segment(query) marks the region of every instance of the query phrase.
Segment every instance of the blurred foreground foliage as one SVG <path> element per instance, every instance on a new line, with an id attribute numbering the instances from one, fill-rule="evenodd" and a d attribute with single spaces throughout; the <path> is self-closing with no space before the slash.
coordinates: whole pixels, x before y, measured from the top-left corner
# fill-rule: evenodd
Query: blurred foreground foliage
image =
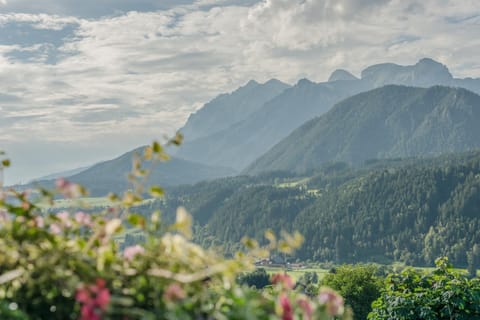
<path id="1" fill-rule="evenodd" d="M 149 172 L 141 167 L 142 161 L 166 161 L 168 157 L 159 143 L 155 142 L 134 159 L 130 179 L 133 188 L 122 195 L 110 195 L 112 206 L 98 213 L 70 212 L 46 213 L 40 204 L 51 203 L 60 194 L 67 198 L 83 197 L 87 192 L 82 187 L 62 179 L 56 180 L 56 191 L 40 190 L 37 198 L 27 191 L 1 190 L 0 197 L 0 319 L 61 320 L 74 319 L 89 320 L 112 319 L 286 319 L 350 319 L 350 311 L 344 308 L 343 298 L 331 289 L 324 288 L 313 298 L 293 290 L 293 281 L 289 276 L 282 274 L 272 276 L 268 290 L 259 290 L 237 283 L 238 276 L 244 272 L 254 270 L 254 259 L 268 257 L 270 250 L 290 254 L 301 245 L 303 239 L 298 233 L 290 234 L 284 232 L 279 240 L 270 232 L 266 232 L 266 246 L 261 246 L 254 240 L 244 238 L 245 249 L 228 260 L 212 250 L 207 250 L 192 242 L 192 217 L 182 208 L 178 208 L 175 223 L 168 225 L 162 222 L 160 212 L 152 212 L 148 218 L 135 213 L 135 205 L 141 202 L 147 192 L 152 197 L 162 197 L 164 192 L 160 187 L 143 188 Z M 118 240 L 127 229 L 142 233 L 143 243 L 121 248 Z M 172 144 L 179 144 L 182 138 L 178 136 L 168 142 Z M 9 165 L 9 161 L 3 160 L 1 169 Z"/>

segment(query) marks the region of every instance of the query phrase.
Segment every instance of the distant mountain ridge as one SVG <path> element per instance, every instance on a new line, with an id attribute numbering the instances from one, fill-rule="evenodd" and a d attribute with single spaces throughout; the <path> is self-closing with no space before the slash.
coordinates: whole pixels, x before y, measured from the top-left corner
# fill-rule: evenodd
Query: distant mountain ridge
<path id="1" fill-rule="evenodd" d="M 180 147 L 177 156 L 186 159 L 191 159 L 203 163 L 231 167 L 240 171 L 271 147 L 303 123 L 327 111 L 337 102 L 354 94 L 368 89 L 362 81 L 338 81 L 318 84 L 303 78 L 298 83 L 264 104 L 263 107 L 244 120 L 224 130 L 212 135 L 186 143 Z"/>
<path id="2" fill-rule="evenodd" d="M 454 79 L 446 66 L 426 57 L 413 65 L 405 66 L 389 63 L 379 64 L 368 67 L 362 71 L 360 79 L 356 77 L 346 70 L 340 69 L 333 72 L 328 82 L 315 83 L 303 78 L 294 86 L 284 90 L 261 106 L 256 105 L 256 110 L 242 120 L 227 127 L 223 125 L 219 126 L 213 121 L 206 122 L 211 126 L 210 131 L 215 133 L 196 139 L 188 139 L 189 131 L 184 132 L 187 137 L 187 142 L 181 147 L 176 155 L 181 158 L 211 165 L 217 165 L 231 167 L 240 172 L 263 154 L 305 122 L 323 114 L 340 101 L 353 95 L 390 84 L 424 87 L 439 85 L 462 87 L 480 94 L 480 79 Z M 189 119 L 184 128 L 194 128 L 191 124 L 193 120 Z M 231 110 L 232 106 L 224 105 L 224 110 Z M 203 109 L 196 112 L 201 115 Z M 217 103 L 218 108 L 222 107 Z M 207 105 L 203 108 L 207 110 Z"/>
<path id="3" fill-rule="evenodd" d="M 371 83 L 373 87 L 379 87 L 390 84 L 394 84 L 410 86 L 427 87 L 434 85 L 443 85 L 448 86 L 453 84 L 453 77 L 446 66 L 433 60 L 428 58 L 423 58 L 414 65 L 408 66 L 401 66 L 396 64 L 390 63 L 379 64 L 371 66 L 362 71 L 361 76 L 362 80 Z"/>
<path id="4" fill-rule="evenodd" d="M 80 184 L 88 189 L 90 196 L 106 196 L 110 192 L 121 193 L 132 187 L 127 178 L 128 173 L 132 170 L 132 160 L 135 153 L 142 154 L 144 147 L 139 147 L 120 156 L 114 159 L 98 163 L 83 171 L 73 175 L 67 176 L 63 176 L 69 181 Z M 173 157 L 169 161 L 158 164 L 151 173 L 148 180 L 148 185 L 160 185 L 164 187 L 176 186 L 186 184 L 191 184 L 206 180 L 210 180 L 222 177 L 231 176 L 237 174 L 234 170 L 222 167 L 213 167 Z M 32 182 L 33 185 L 38 185 L 49 188 L 53 187 L 53 180 L 41 180 Z M 149 168 L 149 164 L 147 162 L 144 167 Z"/>
<path id="5" fill-rule="evenodd" d="M 454 78 L 446 66 L 429 58 L 423 58 L 414 65 L 406 66 L 401 66 L 396 64 L 390 63 L 379 64 L 371 66 L 362 71 L 361 76 L 362 81 L 367 81 L 374 87 L 380 87 L 386 85 L 393 84 L 409 86 L 424 87 L 428 87 L 436 85 L 465 88 L 480 95 L 480 78 L 475 79 L 469 78 L 462 79 Z"/>
<path id="6" fill-rule="evenodd" d="M 180 179 L 179 183 L 192 183 L 200 179 L 232 174 L 249 168 L 248 172 L 259 163 L 259 158 L 266 153 L 272 154 L 269 150 L 306 122 L 327 112 L 337 103 L 345 99 L 381 86 L 392 84 L 425 87 L 440 85 L 465 88 L 480 95 L 480 79 L 465 78 L 459 79 L 453 77 L 446 66 L 431 59 L 425 58 L 413 65 L 405 66 L 389 63 L 379 64 L 364 68 L 359 79 L 346 70 L 340 69 L 334 71 L 327 82 L 315 83 L 307 79 L 301 79 L 293 87 L 274 78 L 262 84 L 252 80 L 232 93 L 220 95 L 191 115 L 180 131 L 185 135 L 185 143 L 178 149 L 167 149 L 178 160 L 171 160 L 179 164 L 181 159 L 185 160 L 184 165 L 172 166 L 171 177 L 164 182 L 175 184 L 174 174 L 181 176 L 188 172 L 192 174 L 192 179 Z M 103 170 L 112 172 L 108 165 L 116 166 L 117 162 L 106 162 Z M 279 158 L 275 163 L 279 163 L 285 156 L 277 154 Z M 202 166 L 197 171 L 189 169 L 196 166 Z M 395 146 L 399 151 L 403 146 Z M 409 99 L 403 95 L 400 99 Z M 91 175 L 91 179 L 96 179 L 95 175 Z"/>
<path id="7" fill-rule="evenodd" d="M 331 74 L 328 80 L 328 82 L 338 81 L 347 80 L 358 80 L 358 78 L 353 75 L 349 72 L 343 69 L 337 69 Z"/>
<path id="8" fill-rule="evenodd" d="M 179 130 L 185 137 L 186 141 L 190 141 L 216 133 L 244 119 L 262 107 L 264 103 L 268 101 L 291 86 L 275 79 L 272 79 L 262 84 L 253 80 L 229 94 L 221 94 L 206 104 L 200 109 L 190 115 L 185 125 Z"/>
<path id="9" fill-rule="evenodd" d="M 480 96 L 465 89 L 436 86 L 429 88 L 420 88 L 390 85 L 353 96 L 339 103 L 326 114 L 307 122 L 249 166 L 245 172 L 251 174 L 274 170 L 282 170 L 302 172 L 315 168 L 326 162 L 333 161 L 344 161 L 355 164 L 363 163 L 366 159 L 438 155 L 442 153 L 464 151 L 480 147 Z"/>
<path id="10" fill-rule="evenodd" d="M 66 177 L 74 175 L 82 172 L 91 167 L 89 166 L 84 166 L 86 167 L 82 167 L 70 170 L 54 173 L 48 175 L 33 179 L 30 183 L 32 182 L 49 180 L 53 180 L 62 177 Z"/>

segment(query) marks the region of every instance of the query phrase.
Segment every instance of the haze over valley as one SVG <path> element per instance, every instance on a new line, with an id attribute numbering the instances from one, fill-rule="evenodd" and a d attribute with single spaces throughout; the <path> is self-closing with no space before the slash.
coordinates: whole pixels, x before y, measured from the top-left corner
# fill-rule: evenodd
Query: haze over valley
<path id="1" fill-rule="evenodd" d="M 346 70 L 335 70 L 326 82 L 316 83 L 304 78 L 291 86 L 273 78 L 263 83 L 252 80 L 232 92 L 219 95 L 190 116 L 180 131 L 187 137 L 181 146 L 166 148 L 174 157 L 153 169 L 146 183 L 150 185 L 160 184 L 167 189 L 165 200 L 151 202 L 136 209 L 144 215 L 153 208 L 161 209 L 167 222 L 172 220 L 179 205 L 189 208 L 198 226 L 196 240 L 208 247 L 222 243 L 230 254 L 237 249 L 241 239 L 245 235 L 260 239 L 265 229 L 299 231 L 305 235 L 308 244 L 295 255 L 302 260 L 391 263 L 397 261 L 415 265 L 431 265 L 438 255 L 447 254 L 457 265 L 466 266 L 474 246 L 479 241 L 476 229 L 479 222 L 480 131 L 480 78 L 453 78 L 447 66 L 428 58 L 423 58 L 413 65 L 380 64 L 367 67 L 358 79 Z M 120 156 L 65 175 L 68 180 L 85 186 L 93 197 L 104 197 L 111 191 L 120 194 L 132 187 L 127 178 L 135 154 L 142 155 L 145 147 L 139 147 Z M 53 188 L 56 175 L 35 181 L 32 185 Z"/>
<path id="2" fill-rule="evenodd" d="M 4 0 L 0 2 L 0 68 L 2 79 L 0 89 L 2 121 L 0 125 L 0 145 L 12 158 L 12 166 L 5 174 L 6 184 L 23 183 L 52 173 L 90 166 L 98 162 L 111 159 L 166 135 L 172 135 L 185 124 L 190 115 L 222 93 L 231 93 L 252 80 L 262 83 L 274 78 L 292 87 L 292 94 L 302 86 L 300 79 L 307 79 L 316 84 L 326 82 L 335 69 L 345 69 L 348 73 L 337 72 L 332 80 L 372 77 L 368 85 L 376 87 L 388 82 L 422 86 L 422 79 L 412 82 L 420 74 L 386 65 L 380 77 L 375 70 L 365 68 L 382 63 L 394 63 L 401 66 L 414 65 L 422 58 L 429 57 L 447 66 L 454 78 L 464 79 L 461 86 L 470 89 L 471 78 L 480 77 L 480 69 L 476 56 L 478 49 L 478 7 L 475 1 L 444 1 L 368 1 L 342 0 L 335 5 L 328 1 L 257 1 L 253 0 L 201 1 L 85 1 L 81 2 L 50 0 L 42 3 Z M 222 165 L 235 161 L 231 166 L 238 171 L 277 139 L 284 137 L 308 118 L 323 111 L 311 109 L 294 116 L 285 131 L 266 125 L 264 139 L 251 145 L 255 154 L 244 160 L 226 152 L 217 162 Z M 278 92 L 274 91 L 258 97 L 258 103 L 239 105 L 231 120 L 238 123 L 238 113 L 249 115 Z M 359 88 L 334 88 L 322 108 L 326 109 Z M 228 142 L 204 136 L 213 153 Z M 451 85 L 450 75 L 441 70 L 435 76 L 440 84 Z M 247 120 L 230 135 L 241 135 L 255 125 Z M 319 93 L 321 84 L 305 96 L 305 106 Z M 185 157 L 191 158 L 196 151 L 195 146 L 185 144 Z M 201 137 L 192 135 L 185 126 L 185 137 L 188 142 Z M 233 122 L 213 126 L 220 131 Z M 209 154 L 198 154 L 196 160 L 204 160 Z"/>

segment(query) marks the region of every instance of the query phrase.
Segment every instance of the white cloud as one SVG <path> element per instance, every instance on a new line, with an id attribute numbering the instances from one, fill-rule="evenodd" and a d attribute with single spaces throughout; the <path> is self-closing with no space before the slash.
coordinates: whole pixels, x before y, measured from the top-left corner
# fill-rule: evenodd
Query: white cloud
<path id="1" fill-rule="evenodd" d="M 74 17 L 64 17 L 56 15 L 38 14 L 12 13 L 8 13 L 6 14 L 0 14 L 0 26 L 9 23 L 30 23 L 34 27 L 40 29 L 55 30 L 59 30 L 63 29 L 66 25 L 71 24 L 76 24 L 81 20 Z"/>
<path id="2" fill-rule="evenodd" d="M 322 82 L 335 68 L 346 68 L 357 74 L 367 65 L 389 61 L 410 65 L 426 55 L 447 64 L 455 76 L 480 76 L 480 66 L 476 58 L 480 48 L 480 9 L 474 0 L 427 0 L 423 1 L 405 0 L 267 0 L 246 6 L 239 1 L 222 1 L 220 6 L 209 0 L 202 0 L 195 3 L 152 12 L 132 12 L 115 16 L 84 19 L 65 15 L 12 13 L 0 15 L 0 28 L 17 24 L 28 25 L 42 32 L 43 39 L 28 39 L 28 44 L 0 42 L 0 93 L 8 93 L 10 98 L 0 99 L 2 113 L 8 112 L 12 123 L 0 122 L 0 147 L 13 151 L 15 157 L 32 157 L 28 147 L 35 143 L 35 157 L 48 160 L 55 145 L 76 144 L 77 148 L 70 151 L 78 156 L 78 161 L 71 155 L 55 154 L 62 166 L 83 165 L 145 143 L 156 137 L 171 133 L 181 126 L 190 112 L 219 93 L 232 90 L 253 78 L 262 81 L 274 77 L 291 83 L 302 77 Z M 21 52 L 40 55 L 29 60 L 21 59 Z M 45 166 L 31 169 L 43 174 L 53 167 Z M 55 56 L 54 63 L 47 63 L 51 51 Z M 44 36 L 48 32 L 64 40 Z M 23 166 L 15 172 L 29 171 Z M 40 152 L 42 143 L 48 151 Z M 20 56 L 12 58 L 12 51 Z"/>

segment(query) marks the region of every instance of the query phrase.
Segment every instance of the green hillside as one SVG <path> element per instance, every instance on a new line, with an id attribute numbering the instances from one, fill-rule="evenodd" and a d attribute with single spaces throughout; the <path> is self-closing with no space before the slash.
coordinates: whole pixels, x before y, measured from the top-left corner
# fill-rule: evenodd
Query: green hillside
<path id="1" fill-rule="evenodd" d="M 77 174 L 66 177 L 69 181 L 81 184 L 87 188 L 91 196 L 105 196 L 110 192 L 121 193 L 132 187 L 127 178 L 127 174 L 131 171 L 133 155 L 136 153 L 142 154 L 144 148 L 141 147 L 124 154 L 117 158 L 99 163 Z M 203 180 L 209 180 L 227 176 L 234 175 L 235 171 L 229 168 L 209 166 L 177 158 L 174 157 L 170 160 L 152 168 L 153 170 L 149 178 L 148 184 L 161 185 L 167 187 L 196 183 Z M 53 181 L 44 181 L 35 181 L 33 184 L 43 186 L 49 188 L 53 187 Z M 145 168 L 150 168 L 150 163 L 145 163 Z"/>
<path id="2" fill-rule="evenodd" d="M 424 156 L 432 156 L 447 152 L 466 151 L 480 146 L 480 96 L 464 89 L 443 87 L 419 88 L 390 85 L 377 89 L 356 95 L 337 104 L 326 114 L 308 122 L 296 130 L 249 166 L 245 172 L 251 174 L 273 170 L 285 170 L 303 172 L 319 167 L 323 163 L 331 161 L 343 161 L 354 164 L 358 164 L 373 158 L 382 158 Z"/>
<path id="3" fill-rule="evenodd" d="M 226 249 L 236 247 L 244 234 L 261 240 L 263 231 L 270 228 L 277 232 L 297 230 L 305 236 L 306 241 L 296 256 L 306 260 L 345 262 L 373 261 L 384 262 L 399 261 L 417 265 L 432 264 L 436 257 L 447 254 L 458 266 L 466 266 L 473 247 L 480 242 L 480 235 L 477 231 L 480 225 L 480 152 L 472 152 L 459 155 L 453 154 L 431 159 L 370 160 L 360 168 L 354 168 L 342 163 L 330 163 L 307 178 L 275 173 L 254 177 L 239 177 L 227 178 L 168 190 L 166 201 L 161 204 L 165 218 L 173 216 L 175 208 L 181 204 L 191 211 L 197 223 L 197 240 L 205 245 L 223 245 Z"/>

